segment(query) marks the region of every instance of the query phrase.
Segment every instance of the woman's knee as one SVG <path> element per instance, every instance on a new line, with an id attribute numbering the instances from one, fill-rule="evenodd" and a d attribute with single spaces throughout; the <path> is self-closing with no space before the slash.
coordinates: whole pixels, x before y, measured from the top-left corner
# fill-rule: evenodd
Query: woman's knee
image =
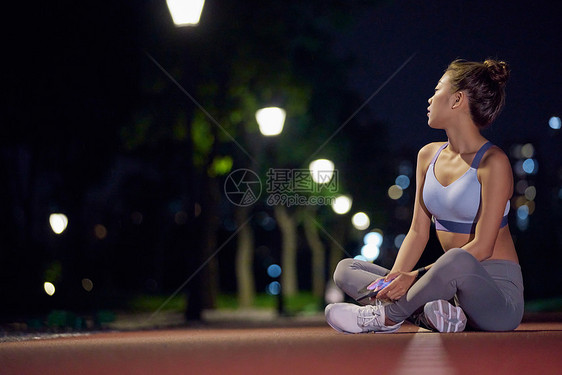
<path id="1" fill-rule="evenodd" d="M 447 251 L 437 260 L 447 264 L 453 265 L 462 269 L 466 269 L 466 267 L 470 267 L 470 265 L 479 263 L 479 261 L 471 254 L 467 251 L 461 248 L 452 248 Z"/>
<path id="2" fill-rule="evenodd" d="M 346 273 L 350 270 L 352 265 L 354 261 L 355 260 L 351 258 L 347 258 L 342 260 L 337 264 L 337 265 L 333 275 L 333 279 L 336 285 L 341 288 L 342 282 L 346 277 Z"/>

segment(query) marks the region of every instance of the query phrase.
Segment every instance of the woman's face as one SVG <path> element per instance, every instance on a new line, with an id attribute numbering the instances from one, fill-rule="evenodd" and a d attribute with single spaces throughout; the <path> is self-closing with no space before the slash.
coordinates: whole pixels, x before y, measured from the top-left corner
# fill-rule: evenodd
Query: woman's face
<path id="1" fill-rule="evenodd" d="M 441 78 L 435 88 L 434 95 L 428 99 L 429 107 L 427 108 L 428 112 L 428 125 L 433 128 L 439 129 L 443 129 L 446 125 L 450 123 L 451 117 L 453 114 L 452 108 L 455 100 L 453 89 L 450 83 L 450 78 L 448 73 L 445 73 Z"/>

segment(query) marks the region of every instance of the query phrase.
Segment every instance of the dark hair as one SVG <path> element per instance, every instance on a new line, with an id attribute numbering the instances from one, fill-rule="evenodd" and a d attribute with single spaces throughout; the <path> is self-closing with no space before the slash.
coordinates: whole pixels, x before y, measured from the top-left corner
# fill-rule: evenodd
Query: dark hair
<path id="1" fill-rule="evenodd" d="M 448 66 L 445 72 L 450 74 L 450 81 L 455 91 L 465 91 L 469 99 L 469 108 L 472 119 L 478 127 L 482 129 L 487 127 L 494 121 L 501 111 L 505 102 L 505 86 L 510 74 L 509 66 L 506 62 L 488 59 L 483 62 L 473 62 L 457 59 Z"/>

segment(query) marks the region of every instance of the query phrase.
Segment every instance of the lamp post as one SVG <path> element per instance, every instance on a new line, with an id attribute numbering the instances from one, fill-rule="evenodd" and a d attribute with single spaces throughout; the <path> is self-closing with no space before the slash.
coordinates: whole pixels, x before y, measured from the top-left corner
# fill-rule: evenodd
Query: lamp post
<path id="1" fill-rule="evenodd" d="M 280 206 L 275 208 L 276 212 L 276 217 L 282 229 L 284 240 L 282 259 L 286 260 L 282 264 L 283 277 L 280 280 L 281 282 L 279 290 L 276 290 L 277 304 L 277 311 L 280 316 L 285 314 L 282 288 L 287 284 L 281 281 L 288 276 L 286 275 L 294 273 L 288 264 L 287 260 L 297 253 L 291 244 L 292 241 L 287 241 L 287 236 L 286 231 L 290 231 L 293 226 L 289 222 L 291 221 L 288 214 L 279 215 Z M 277 107 L 268 107 L 257 110 L 255 115 L 259 128 L 261 134 L 266 137 L 276 136 L 282 133 L 286 115 L 285 109 Z M 280 218 L 286 219 L 279 222 Z"/>

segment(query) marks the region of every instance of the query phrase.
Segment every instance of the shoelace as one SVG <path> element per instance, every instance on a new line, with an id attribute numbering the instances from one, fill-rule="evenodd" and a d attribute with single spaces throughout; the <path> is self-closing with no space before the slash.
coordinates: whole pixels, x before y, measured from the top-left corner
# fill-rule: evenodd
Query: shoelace
<path id="1" fill-rule="evenodd" d="M 376 305 L 367 305 L 362 307 L 359 311 L 357 318 L 357 322 L 360 327 L 364 327 L 371 326 L 380 327 L 384 326 L 384 322 L 380 322 L 379 318 L 381 317 L 381 308 L 383 308 L 382 302 L 380 300 L 376 300 Z"/>

